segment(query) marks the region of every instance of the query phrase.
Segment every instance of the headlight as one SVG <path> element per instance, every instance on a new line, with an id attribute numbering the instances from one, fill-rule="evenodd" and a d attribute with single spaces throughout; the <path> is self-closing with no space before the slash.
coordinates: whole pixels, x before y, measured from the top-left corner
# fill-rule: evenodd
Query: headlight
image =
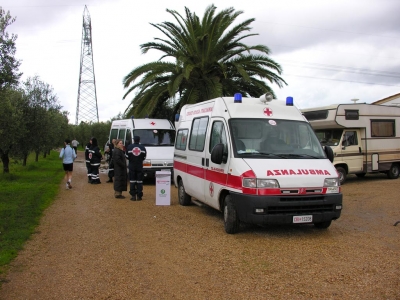
<path id="1" fill-rule="evenodd" d="M 151 166 L 151 160 L 144 160 L 143 162 L 143 166 Z"/>
<path id="2" fill-rule="evenodd" d="M 339 193 L 340 191 L 339 183 L 339 178 L 326 178 L 324 181 L 324 187 L 326 187 L 326 192 L 327 194 L 334 193 Z"/>
<path id="3" fill-rule="evenodd" d="M 324 187 L 340 186 L 339 185 L 339 178 L 326 178 L 324 181 Z"/>
<path id="4" fill-rule="evenodd" d="M 250 188 L 279 188 L 279 184 L 277 180 L 273 179 L 264 179 L 248 178 L 244 178 L 243 181 L 243 187 Z"/>

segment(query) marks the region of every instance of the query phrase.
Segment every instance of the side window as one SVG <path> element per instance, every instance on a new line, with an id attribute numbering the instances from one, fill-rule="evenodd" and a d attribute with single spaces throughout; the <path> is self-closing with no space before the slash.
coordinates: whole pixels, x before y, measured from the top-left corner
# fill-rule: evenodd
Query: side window
<path id="1" fill-rule="evenodd" d="M 344 134 L 344 136 L 342 144 L 344 146 L 358 145 L 358 142 L 357 135 L 356 131 L 346 131 Z"/>
<path id="2" fill-rule="evenodd" d="M 193 120 L 191 133 L 189 143 L 189 150 L 199 151 L 203 151 L 204 149 L 205 139 L 208 122 L 208 117 L 201 117 L 203 118 L 198 118 Z"/>
<path id="3" fill-rule="evenodd" d="M 114 128 L 116 129 L 111 129 L 110 137 L 109 141 L 111 142 L 113 139 L 117 139 L 118 135 L 118 129 Z"/>
<path id="4" fill-rule="evenodd" d="M 209 150 L 210 154 L 215 145 L 222 143 L 224 146 L 224 150 L 226 153 L 227 149 L 227 141 L 226 132 L 224 124 L 220 121 L 217 121 L 213 123 L 213 124 L 211 132 L 211 136 L 209 146 Z"/>
<path id="5" fill-rule="evenodd" d="M 122 140 L 124 143 L 125 146 L 125 135 L 126 129 L 120 129 L 118 135 L 118 139 Z"/>
<path id="6" fill-rule="evenodd" d="M 186 148 L 187 141 L 188 129 L 182 129 L 178 131 L 176 139 L 175 148 L 181 150 L 185 150 Z"/>
<path id="7" fill-rule="evenodd" d="M 126 134 L 126 139 L 125 146 L 127 146 L 131 144 L 132 142 L 132 137 L 131 130 L 129 129 L 127 129 Z"/>

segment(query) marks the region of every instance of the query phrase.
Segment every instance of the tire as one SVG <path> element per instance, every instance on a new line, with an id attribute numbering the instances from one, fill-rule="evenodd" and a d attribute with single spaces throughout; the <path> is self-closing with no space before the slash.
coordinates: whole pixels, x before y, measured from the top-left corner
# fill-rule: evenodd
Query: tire
<path id="1" fill-rule="evenodd" d="M 178 187 L 178 197 L 180 205 L 185 206 L 186 206 L 190 205 L 191 201 L 191 196 L 186 193 L 182 180 L 179 180 Z"/>
<path id="2" fill-rule="evenodd" d="M 362 178 L 365 177 L 366 173 L 357 173 L 359 174 L 355 174 L 358 178 Z"/>
<path id="3" fill-rule="evenodd" d="M 330 226 L 332 221 L 330 220 L 328 221 L 321 222 L 317 223 L 314 223 L 314 226 L 319 229 L 326 229 Z"/>
<path id="4" fill-rule="evenodd" d="M 230 234 L 234 234 L 238 232 L 239 232 L 240 221 L 239 220 L 237 214 L 236 209 L 233 204 L 230 195 L 227 195 L 224 200 L 223 214 L 224 220 L 224 225 L 226 233 Z"/>
<path id="5" fill-rule="evenodd" d="M 336 169 L 339 175 L 340 184 L 342 185 L 345 181 L 346 179 L 347 173 L 345 169 L 341 167 L 336 167 Z"/>
<path id="6" fill-rule="evenodd" d="M 392 163 L 391 167 L 387 174 L 388 178 L 393 179 L 397 179 L 399 176 L 400 169 L 399 164 L 395 163 Z"/>

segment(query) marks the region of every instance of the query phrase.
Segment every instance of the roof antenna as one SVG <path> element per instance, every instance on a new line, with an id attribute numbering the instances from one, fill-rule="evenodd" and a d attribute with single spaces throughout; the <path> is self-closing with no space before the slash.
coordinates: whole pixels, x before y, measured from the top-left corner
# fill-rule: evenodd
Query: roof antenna
<path id="1" fill-rule="evenodd" d="M 351 101 L 355 102 L 352 104 L 356 104 L 356 102 L 360 99 L 351 99 Z"/>

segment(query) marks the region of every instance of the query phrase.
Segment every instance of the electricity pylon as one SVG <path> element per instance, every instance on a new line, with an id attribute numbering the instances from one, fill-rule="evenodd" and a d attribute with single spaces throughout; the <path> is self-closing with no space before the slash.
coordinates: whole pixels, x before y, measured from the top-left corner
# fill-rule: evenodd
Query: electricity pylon
<path id="1" fill-rule="evenodd" d="M 79 125 L 80 122 L 99 122 L 96 89 L 95 77 L 93 59 L 92 37 L 91 28 L 91 19 L 87 8 L 85 4 L 83 16 L 83 25 L 82 32 L 81 51 L 79 85 L 78 92 L 75 125 Z"/>

